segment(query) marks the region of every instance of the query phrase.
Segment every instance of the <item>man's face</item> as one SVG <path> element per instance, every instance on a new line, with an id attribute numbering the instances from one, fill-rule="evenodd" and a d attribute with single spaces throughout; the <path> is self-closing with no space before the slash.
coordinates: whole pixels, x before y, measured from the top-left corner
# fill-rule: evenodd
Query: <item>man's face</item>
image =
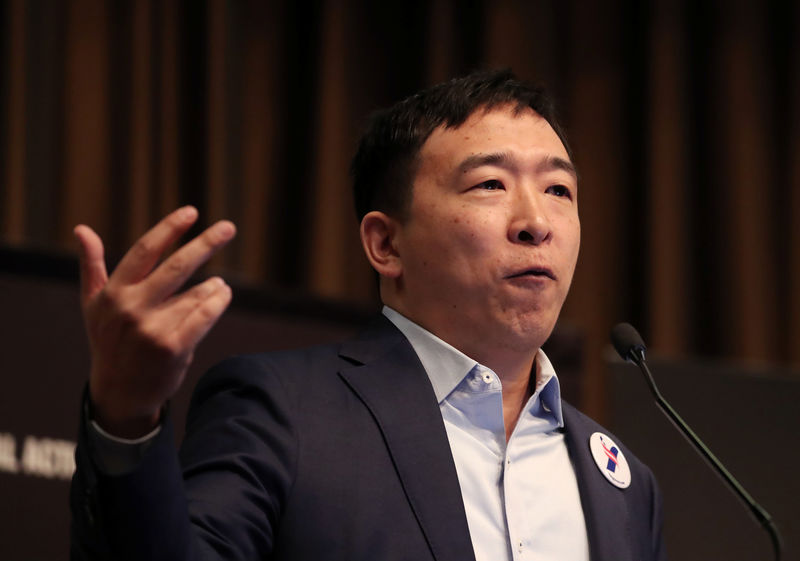
<path id="1" fill-rule="evenodd" d="M 527 108 L 516 116 L 510 108 L 503 107 L 486 112 L 479 110 L 457 129 L 436 128 L 421 148 L 408 219 L 400 225 L 395 242 L 402 268 L 394 305 L 405 315 L 479 361 L 488 352 L 534 352 L 551 333 L 570 286 L 579 250 L 580 227 L 578 215 L 576 175 L 563 144 L 546 120 Z"/>

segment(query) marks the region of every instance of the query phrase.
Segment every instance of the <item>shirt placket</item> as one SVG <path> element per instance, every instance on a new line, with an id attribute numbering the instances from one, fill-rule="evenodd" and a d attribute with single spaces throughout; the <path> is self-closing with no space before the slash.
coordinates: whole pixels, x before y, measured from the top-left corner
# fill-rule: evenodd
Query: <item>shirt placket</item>
<path id="1" fill-rule="evenodd" d="M 528 525 L 524 503 L 518 495 L 520 487 L 518 479 L 526 476 L 519 452 L 517 429 L 520 425 L 525 423 L 525 415 L 530 414 L 530 409 L 537 399 L 538 394 L 526 405 L 506 446 L 503 464 L 503 482 L 502 489 L 504 506 L 510 550 L 514 561 L 523 561 L 531 558 L 530 554 L 531 548 L 530 537 L 527 531 Z"/>

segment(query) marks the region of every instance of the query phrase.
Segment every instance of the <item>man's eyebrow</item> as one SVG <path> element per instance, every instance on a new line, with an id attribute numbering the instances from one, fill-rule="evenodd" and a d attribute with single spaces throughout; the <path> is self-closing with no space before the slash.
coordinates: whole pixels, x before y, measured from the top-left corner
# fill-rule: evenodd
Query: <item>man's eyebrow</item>
<path id="1" fill-rule="evenodd" d="M 511 155 L 506 152 L 497 152 L 493 153 L 482 153 L 474 154 L 466 158 L 459 164 L 458 171 L 463 174 L 468 172 L 476 168 L 486 165 L 494 165 L 506 167 L 510 166 L 512 161 Z M 570 174 L 577 182 L 578 176 L 577 171 L 574 165 L 567 159 L 556 156 L 550 156 L 543 161 L 539 167 L 540 171 L 562 170 Z"/>
<path id="2" fill-rule="evenodd" d="M 482 153 L 474 154 L 468 157 L 461 162 L 458 167 L 458 171 L 463 174 L 468 172 L 476 168 L 486 165 L 501 165 L 508 164 L 510 157 L 508 153 L 504 152 L 497 152 L 493 153 Z"/>
<path id="3" fill-rule="evenodd" d="M 552 170 L 561 170 L 566 172 L 573 176 L 573 178 L 577 181 L 578 177 L 577 170 L 572 162 L 566 159 L 557 156 L 547 157 L 540 168 L 547 171 Z"/>

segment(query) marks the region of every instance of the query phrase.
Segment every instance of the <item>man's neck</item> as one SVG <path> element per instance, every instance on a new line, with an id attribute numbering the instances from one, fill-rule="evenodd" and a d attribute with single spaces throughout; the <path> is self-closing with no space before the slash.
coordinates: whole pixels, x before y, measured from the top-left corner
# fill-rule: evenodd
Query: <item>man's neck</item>
<path id="1" fill-rule="evenodd" d="M 476 347 L 470 348 L 467 344 L 463 348 L 456 344 L 451 343 L 455 347 L 478 362 L 494 371 L 501 380 L 502 390 L 503 411 L 506 441 L 509 440 L 523 409 L 531 395 L 536 384 L 536 357 L 538 353 L 538 347 L 532 351 L 517 352 L 512 349 L 502 349 L 498 346 L 494 346 L 490 352 L 483 352 Z"/>
<path id="2" fill-rule="evenodd" d="M 496 370 L 491 364 L 485 364 L 496 372 L 502 383 L 502 390 L 503 412 L 506 440 L 509 440 L 523 409 L 531 396 L 536 383 L 535 376 L 536 369 L 534 356 L 533 360 L 525 360 L 515 369 Z"/>

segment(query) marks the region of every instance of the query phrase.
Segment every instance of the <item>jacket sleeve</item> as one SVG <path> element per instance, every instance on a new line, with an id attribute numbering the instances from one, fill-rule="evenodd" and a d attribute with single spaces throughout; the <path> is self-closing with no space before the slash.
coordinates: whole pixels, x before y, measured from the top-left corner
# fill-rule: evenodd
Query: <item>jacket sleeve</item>
<path id="1" fill-rule="evenodd" d="M 254 357 L 227 359 L 207 373 L 197 385 L 190 408 L 185 439 L 179 457 L 174 447 L 174 433 L 169 418 L 134 470 L 120 475 L 106 475 L 95 465 L 85 417 L 81 422 L 70 500 L 72 513 L 71 560 L 133 559 L 168 560 L 223 559 L 227 560 L 262 559 L 273 549 L 274 533 L 291 482 L 295 444 L 283 382 L 262 361 Z"/>

